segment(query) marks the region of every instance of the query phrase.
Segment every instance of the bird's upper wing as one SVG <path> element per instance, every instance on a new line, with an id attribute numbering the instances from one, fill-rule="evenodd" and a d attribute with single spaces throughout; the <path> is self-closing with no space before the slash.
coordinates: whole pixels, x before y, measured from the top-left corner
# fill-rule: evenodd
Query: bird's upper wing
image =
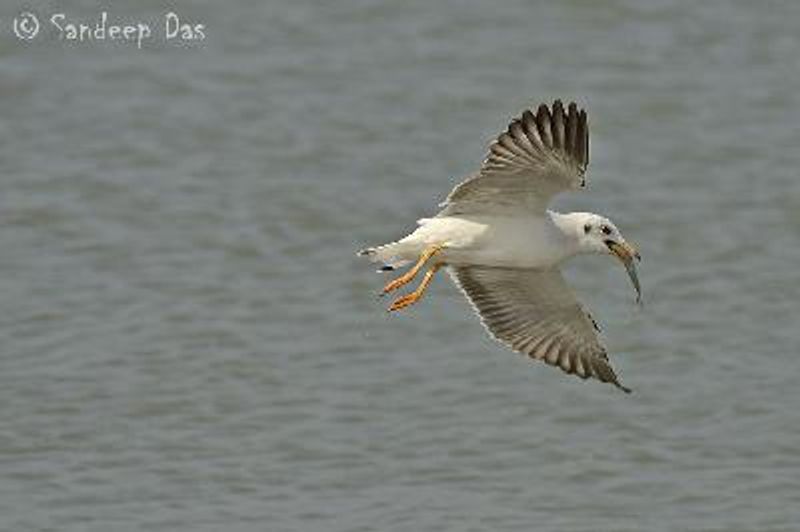
<path id="1" fill-rule="evenodd" d="M 560 100 L 555 100 L 551 109 L 542 103 L 535 114 L 530 110 L 524 111 L 522 115 L 511 122 L 506 132 L 502 133 L 489 147 L 489 152 L 478 173 L 472 175 L 455 187 L 442 204 L 443 210 L 439 216 L 447 216 L 459 214 L 481 214 L 525 210 L 544 211 L 552 197 L 563 190 L 579 188 L 585 184 L 584 176 L 589 160 L 589 133 L 586 112 L 578 109 L 576 103 L 570 103 L 566 112 Z"/>
<path id="2" fill-rule="evenodd" d="M 449 270 L 452 277 L 473 305 L 483 324 L 493 337 L 516 351 L 560 368 L 567 373 L 576 375 L 584 379 L 591 377 L 613 384 L 626 392 L 631 392 L 619 382 L 597 334 L 597 326 L 591 316 L 584 311 L 558 270 L 539 270 L 474 266 L 462 267 L 450 266 Z"/>

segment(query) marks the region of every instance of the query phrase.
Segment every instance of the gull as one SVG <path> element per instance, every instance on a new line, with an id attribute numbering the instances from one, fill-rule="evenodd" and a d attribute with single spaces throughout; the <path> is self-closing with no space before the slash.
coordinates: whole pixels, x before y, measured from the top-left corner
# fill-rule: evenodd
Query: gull
<path id="1" fill-rule="evenodd" d="M 384 286 L 382 295 L 389 294 L 411 282 L 427 267 L 418 288 L 395 300 L 388 309 L 391 313 L 419 302 L 437 272 L 444 267 L 471 304 L 490 335 L 509 348 L 584 379 L 594 378 L 630 393 L 630 389 L 621 384 L 610 363 L 594 318 L 583 308 L 561 274 L 559 265 L 578 254 L 609 254 L 622 261 L 641 302 L 641 291 L 634 263 L 641 258 L 635 247 L 624 239 L 616 226 L 608 218 L 588 212 L 560 213 L 546 209 L 551 199 L 561 191 L 584 188 L 589 157 L 589 130 L 586 112 L 573 102 L 566 107 L 558 99 L 549 107 L 542 103 L 535 112 L 528 108 L 491 144 L 480 169 L 452 189 L 435 217 L 420 219 L 414 232 L 397 241 L 361 250 L 357 253 L 383 265 L 380 271 L 390 271 L 413 264 L 409 270 Z"/>

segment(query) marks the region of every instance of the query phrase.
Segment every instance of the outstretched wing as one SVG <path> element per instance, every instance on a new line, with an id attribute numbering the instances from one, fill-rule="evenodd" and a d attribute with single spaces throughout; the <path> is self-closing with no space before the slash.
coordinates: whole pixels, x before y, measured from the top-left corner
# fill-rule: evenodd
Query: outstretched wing
<path id="1" fill-rule="evenodd" d="M 613 384 L 626 392 L 631 391 L 620 383 L 608 360 L 607 353 L 599 339 L 594 321 L 582 308 L 558 270 L 539 270 L 474 266 L 462 267 L 450 266 L 449 270 L 454 280 L 475 308 L 484 326 L 494 338 L 516 351 L 585 379 L 592 377 Z"/>
<path id="2" fill-rule="evenodd" d="M 494 213 L 511 210 L 544 211 L 552 197 L 563 190 L 579 188 L 585 184 L 584 176 L 589 160 L 589 132 L 586 111 L 578 109 L 575 103 L 570 103 L 566 112 L 561 101 L 556 99 L 551 109 L 542 103 L 535 114 L 528 109 L 510 123 L 506 132 L 502 133 L 489 147 L 489 152 L 479 172 L 472 175 L 453 189 L 442 204 L 444 208 L 440 216 L 463 214 Z"/>

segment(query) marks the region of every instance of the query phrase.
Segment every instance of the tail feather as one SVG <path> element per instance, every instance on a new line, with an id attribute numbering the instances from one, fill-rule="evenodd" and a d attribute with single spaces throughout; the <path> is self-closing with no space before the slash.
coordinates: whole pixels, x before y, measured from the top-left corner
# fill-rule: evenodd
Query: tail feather
<path id="1" fill-rule="evenodd" d="M 397 242 L 374 247 L 370 247 L 359 250 L 356 255 L 366 257 L 372 262 L 382 262 L 384 265 L 380 271 L 391 271 L 398 267 L 407 263 L 408 261 L 404 260 L 397 256 Z"/>

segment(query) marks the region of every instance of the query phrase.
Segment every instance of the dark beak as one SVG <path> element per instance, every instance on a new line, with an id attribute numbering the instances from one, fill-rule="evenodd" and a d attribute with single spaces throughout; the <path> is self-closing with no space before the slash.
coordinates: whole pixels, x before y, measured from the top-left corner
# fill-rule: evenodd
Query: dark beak
<path id="1" fill-rule="evenodd" d="M 613 254 L 622 262 L 637 293 L 637 303 L 641 303 L 641 289 L 637 273 L 635 266 L 634 259 L 641 261 L 641 258 L 636 248 L 625 241 L 617 242 L 610 240 L 606 240 L 605 243 Z"/>

